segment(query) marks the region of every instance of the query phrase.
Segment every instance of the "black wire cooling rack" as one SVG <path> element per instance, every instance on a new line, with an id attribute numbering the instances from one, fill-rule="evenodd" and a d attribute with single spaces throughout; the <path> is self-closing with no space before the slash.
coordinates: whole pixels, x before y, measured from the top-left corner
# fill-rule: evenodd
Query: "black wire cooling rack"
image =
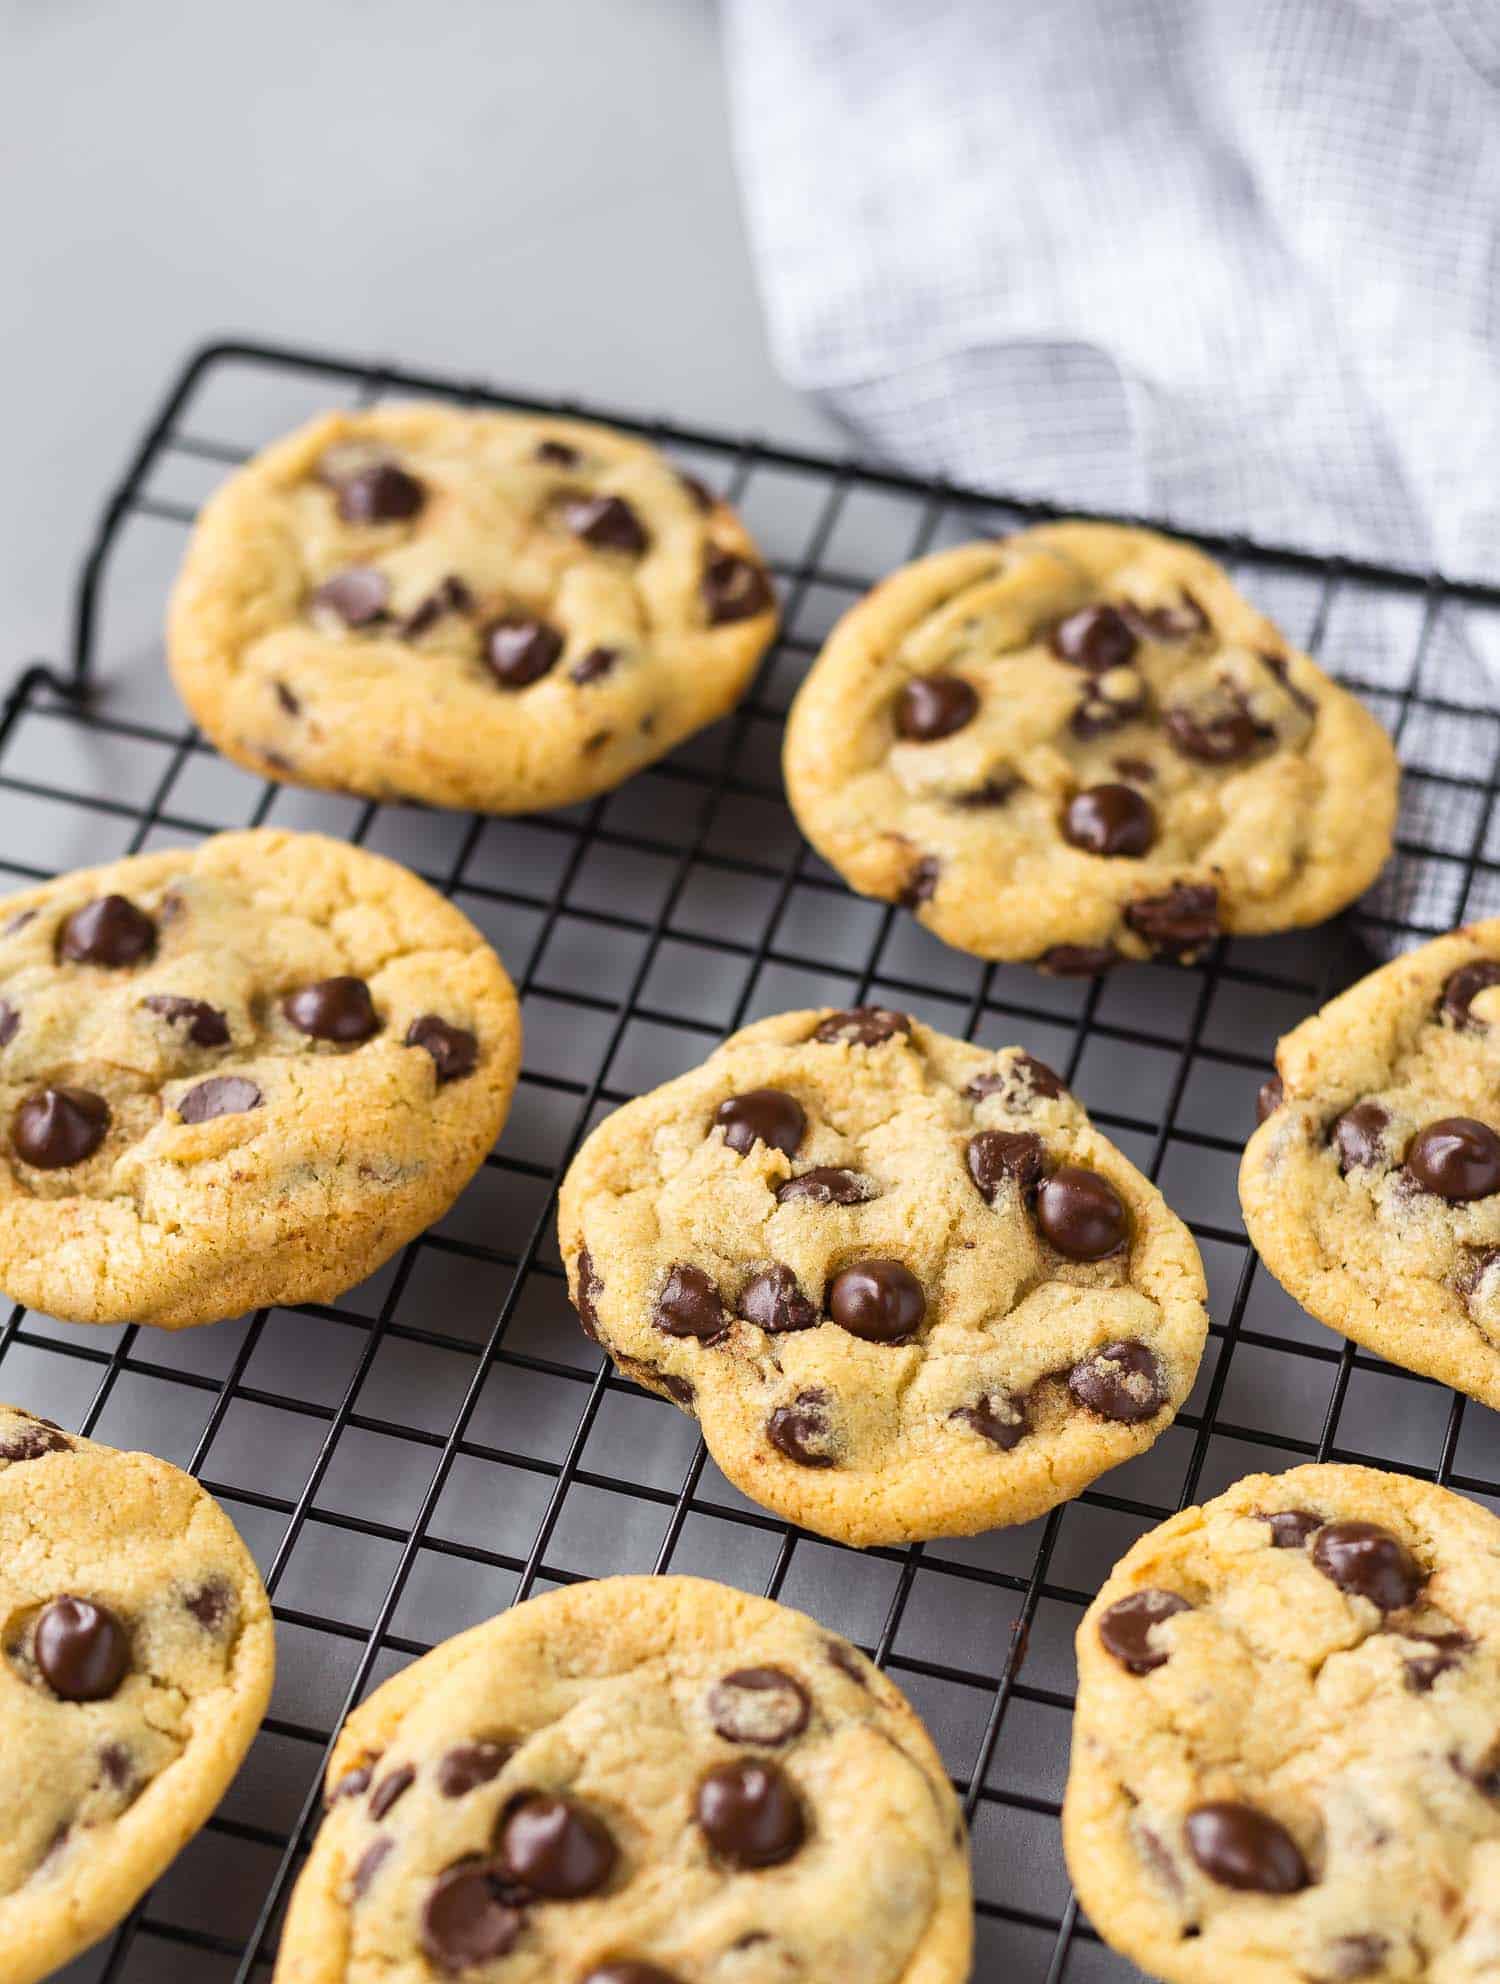
<path id="1" fill-rule="evenodd" d="M 1058 1842 L 1078 1615 L 1112 1563 L 1145 1528 L 1246 1472 L 1332 1457 L 1400 1468 L 1500 1499 L 1500 1421 L 1484 1409 L 1360 1353 L 1310 1323 L 1258 1266 L 1239 1225 L 1234 1170 L 1277 1036 L 1370 961 L 1351 926 L 1220 946 L 1194 970 L 1139 965 L 1087 985 L 986 965 L 944 948 L 899 911 L 853 898 L 800 840 L 782 798 L 777 759 L 785 705 L 834 618 L 871 582 L 911 555 L 1050 512 L 776 446 L 297 350 L 233 343 L 201 350 L 174 381 L 104 510 L 78 584 L 69 668 L 27 668 L 0 716 L 0 868 L 23 880 L 260 822 L 333 831 L 395 855 L 449 893 L 498 946 L 525 1001 L 526 1064 L 504 1137 L 454 1211 L 338 1304 L 268 1311 L 183 1334 L 71 1327 L 15 1308 L 0 1327 L 0 1393 L 118 1446 L 142 1446 L 190 1468 L 224 1504 L 255 1551 L 276 1606 L 280 1670 L 270 1718 L 220 1811 L 121 1928 L 65 1974 L 76 1984 L 209 1984 L 268 1975 L 284 1905 L 315 1826 L 322 1760 L 345 1709 L 435 1641 L 543 1589 L 615 1570 L 709 1574 L 806 1608 L 871 1651 L 912 1697 L 940 1747 L 970 1815 L 978 1918 L 977 1978 L 1039 1984 L 1125 1974 L 1071 1901 Z M 1041 1054 L 1192 1225 L 1209 1271 L 1213 1333 L 1189 1406 L 1151 1451 L 1038 1523 L 973 1539 L 857 1554 L 799 1532 L 741 1498 L 707 1459 L 691 1422 L 602 1367 L 570 1311 L 554 1239 L 554 1185 L 581 1136 L 612 1106 L 699 1061 L 720 1035 L 767 1011 L 869 999 L 906 1008 L 944 1030 Z M 199 500 L 245 454 L 319 408 L 395 396 L 595 415 L 653 439 L 736 502 L 780 574 L 786 629 L 738 712 L 617 792 L 547 817 L 495 820 L 373 804 L 261 783 L 222 761 L 184 721 L 160 662 L 161 607 Z M 1226 540 L 1204 539 L 1288 633 L 1360 692 L 1398 737 L 1406 767 L 1400 862 L 1365 908 L 1364 934 L 1386 949 L 1500 908 L 1500 728 L 1483 668 L 1500 657 L 1500 589 Z"/>

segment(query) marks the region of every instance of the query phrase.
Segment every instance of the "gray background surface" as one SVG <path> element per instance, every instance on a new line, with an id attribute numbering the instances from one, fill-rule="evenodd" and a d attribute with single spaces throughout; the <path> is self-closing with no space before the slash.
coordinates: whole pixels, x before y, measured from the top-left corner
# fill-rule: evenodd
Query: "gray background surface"
<path id="1" fill-rule="evenodd" d="M 0 0 L 0 161 L 6 252 L 0 287 L 0 353 L 8 459 L 0 490 L 7 614 L 0 671 L 61 645 L 69 581 L 103 489 L 117 475 L 147 409 L 188 346 L 233 332 L 303 342 L 785 438 L 827 438 L 834 430 L 776 379 L 767 353 L 732 171 L 715 15 L 707 0 L 359 0 L 262 0 L 248 8 L 201 0 Z"/>

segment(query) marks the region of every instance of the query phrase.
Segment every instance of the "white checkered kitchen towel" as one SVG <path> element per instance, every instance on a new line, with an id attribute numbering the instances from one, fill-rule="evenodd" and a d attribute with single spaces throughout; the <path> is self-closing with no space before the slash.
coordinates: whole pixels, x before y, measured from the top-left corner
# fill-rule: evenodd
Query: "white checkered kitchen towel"
<path id="1" fill-rule="evenodd" d="M 726 53 L 742 184 L 775 353 L 790 381 L 815 393 L 878 454 L 967 483 L 1474 577 L 1500 578 L 1500 0 L 726 0 Z M 1474 703 L 1478 647 L 1465 637 L 1435 643 L 1424 686 Z M 1386 911 L 1444 925 L 1444 880 L 1409 862 Z M 1423 820 L 1432 844 L 1467 852 L 1465 818 Z"/>

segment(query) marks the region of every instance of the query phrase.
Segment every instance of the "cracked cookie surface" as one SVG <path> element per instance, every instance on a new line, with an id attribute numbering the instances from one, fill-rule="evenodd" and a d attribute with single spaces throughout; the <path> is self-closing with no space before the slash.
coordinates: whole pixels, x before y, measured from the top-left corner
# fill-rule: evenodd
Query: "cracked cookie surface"
<path id="1" fill-rule="evenodd" d="M 773 591 L 758 552 L 731 509 L 645 443 L 596 425 L 550 418 L 413 405 L 322 417 L 266 450 L 228 481 L 205 506 L 172 598 L 168 646 L 172 677 L 195 719 L 225 754 L 265 776 L 307 785 L 504 814 L 564 805 L 612 788 L 735 705 L 776 626 Z"/>
<path id="2" fill-rule="evenodd" d="M 1252 1476 L 1145 1535 L 1122 1559 L 1085 1615 L 1077 1636 L 1079 1683 L 1063 1828 L 1069 1870 L 1098 1932 L 1149 1972 L 1177 1983 L 1348 1984 L 1359 1978 L 1459 1983 L 1492 1975 L 1500 1945 L 1500 1728 L 1500 1523 L 1487 1511 L 1431 1484 L 1358 1466 L 1309 1465 L 1278 1476 Z"/>
<path id="3" fill-rule="evenodd" d="M 1457 930 L 1372 972 L 1282 1039 L 1276 1053 L 1278 1073 L 1262 1092 L 1264 1120 L 1246 1147 L 1239 1176 L 1246 1226 L 1269 1271 L 1320 1321 L 1390 1360 L 1500 1406 L 1500 918 Z"/>
<path id="4" fill-rule="evenodd" d="M 225 1513 L 190 1476 L 146 1454 L 120 1452 L 64 1431 L 20 1408 L 0 1405 L 0 1748 L 8 1788 L 0 1837 L 0 1972 L 10 1984 L 33 1984 L 88 1946 L 120 1919 L 208 1818 L 248 1748 L 267 1706 L 274 1668 L 270 1607 L 252 1560 Z"/>
<path id="5" fill-rule="evenodd" d="M 1017 1049 L 979 1049 L 880 1008 L 779 1014 L 732 1035 L 701 1067 L 620 1108 L 593 1132 L 563 1180 L 559 1237 L 573 1301 L 585 1326 L 623 1372 L 697 1416 L 712 1457 L 735 1486 L 775 1512 L 842 1541 L 867 1545 L 966 1533 L 1033 1518 L 1153 1443 L 1189 1394 L 1205 1339 L 1204 1281 L 1194 1241 L 1151 1184 L 1095 1130 L 1054 1072 Z"/>
<path id="6" fill-rule="evenodd" d="M 967 1852 L 959 1807 L 942 1764 L 918 1719 L 890 1681 L 847 1643 L 790 1609 L 705 1580 L 625 1576 L 584 1583 L 532 1600 L 439 1646 L 377 1690 L 346 1722 L 327 1769 L 328 1812 L 292 1899 L 275 1984 L 341 1984 L 461 1976 L 502 1984 L 779 1984 L 792 1977 L 880 1984 L 957 1984 L 968 1976 L 971 1930 Z"/>
<path id="7" fill-rule="evenodd" d="M 1377 721 L 1243 600 L 1217 565 L 1190 546 L 1144 530 L 1072 521 L 935 554 L 894 573 L 848 612 L 828 640 L 792 706 L 783 754 L 789 799 L 811 843 L 860 893 L 902 902 L 943 941 L 986 958 L 1033 961 L 1058 973 L 1096 973 L 1125 958 L 1193 958 L 1221 932 L 1257 934 L 1324 920 L 1371 883 L 1392 847 L 1398 772 L 1394 749 Z"/>
<path id="8" fill-rule="evenodd" d="M 452 1203 L 500 1131 L 516 1076 L 521 1033 L 515 994 L 495 955 L 460 911 L 395 862 L 319 836 L 258 829 L 76 873 L 0 902 L 0 1287 L 13 1298 L 66 1320 L 184 1327 L 275 1303 L 329 1299 L 357 1282 Z"/>

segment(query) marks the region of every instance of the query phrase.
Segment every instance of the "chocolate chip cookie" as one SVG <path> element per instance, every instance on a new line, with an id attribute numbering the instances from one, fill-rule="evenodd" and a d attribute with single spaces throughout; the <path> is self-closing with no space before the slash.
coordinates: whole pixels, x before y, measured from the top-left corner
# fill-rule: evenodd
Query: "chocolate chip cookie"
<path id="1" fill-rule="evenodd" d="M 1254 1979 L 1260 1984 L 1348 1984 L 1357 1979 L 1465 1981 L 1491 1975 L 1500 1938 L 1500 1748 L 1500 1523 L 1486 1511 L 1430 1483 L 1359 1467 L 1326 1465 L 1246 1478 L 1204 1507 L 1187 1509 L 1141 1539 L 1117 1565 L 1078 1628 L 1079 1687 L 1063 1827 L 1068 1865 L 1083 1905 L 1102 1936 L 1147 1971 L 1178 1984 Z"/>
<path id="2" fill-rule="evenodd" d="M 696 1578 L 613 1577 L 538 1597 L 441 1645 L 378 1689 L 346 1722 L 327 1769 L 328 1811 L 291 1904 L 275 1984 L 365 1984 L 365 1980 L 480 1975 L 514 1984 L 764 1984 L 849 1978 L 864 1984 L 957 1984 L 968 1976 L 972 1929 L 963 1821 L 946 1773 L 923 1728 L 897 1689 L 857 1651 L 796 1611 Z"/>
<path id="3" fill-rule="evenodd" d="M 944 941 L 987 959 L 1030 960 L 1055 973 L 1094 974 L 1125 958 L 1193 959 L 1221 932 L 1259 934 L 1326 919 L 1372 881 L 1392 847 L 1398 775 L 1394 749 L 1377 721 L 1244 601 L 1215 563 L 1189 546 L 1143 530 L 1072 521 L 939 553 L 897 572 L 856 605 L 835 629 L 795 701 L 786 735 L 785 772 L 790 801 L 812 845 L 861 893 L 904 903 Z"/>
<path id="4" fill-rule="evenodd" d="M 1148 1181 L 1099 1135 L 1053 1071 L 1019 1049 L 986 1050 L 943 1036 L 897 1012 L 871 1008 L 776 1015 L 734 1034 L 699 1068 L 620 1109 L 591 1134 L 562 1184 L 558 1227 L 573 1300 L 584 1326 L 625 1373 L 698 1417 L 712 1457 L 735 1485 L 771 1511 L 859 1546 L 961 1534 L 1033 1518 L 1153 1443 L 1188 1395 L 1205 1340 L 1204 1278 L 1194 1241 Z"/>
<path id="5" fill-rule="evenodd" d="M 520 1025 L 514 992 L 495 955 L 461 913 L 395 862 L 319 836 L 264 830 L 220 835 L 197 846 L 78 872 L 0 903 L 0 1287 L 11 1297 L 66 1320 L 185 1327 L 268 1304 L 329 1299 L 361 1279 L 449 1205 L 482 1160 L 503 1123 L 518 1068 Z"/>
<path id="6" fill-rule="evenodd" d="M 0 1406 L 0 1752 L 7 1787 L 0 1830 L 0 1972 L 9 1984 L 31 1984 L 68 1961 L 118 1922 L 207 1819 L 236 1771 L 266 1710 L 274 1666 L 270 1607 L 254 1564 L 227 1516 L 190 1476 L 146 1454 L 121 1452 L 71 1434 L 17 1407 Z"/>
<path id="7" fill-rule="evenodd" d="M 558 419 L 413 405 L 322 417 L 263 452 L 216 493 L 202 514 L 171 602 L 168 662 L 194 719 L 225 754 L 263 775 L 304 785 L 506 814 L 563 805 L 610 789 L 734 706 L 776 627 L 772 586 L 753 544 L 730 508 L 644 443 L 603 427 Z"/>
<path id="8" fill-rule="evenodd" d="M 1246 1148 L 1239 1176 L 1246 1226 L 1269 1271 L 1320 1321 L 1390 1360 L 1500 1406 L 1500 919 L 1455 930 L 1371 973 L 1283 1038 L 1276 1051 L 1277 1073 L 1260 1091 L 1261 1124 Z"/>

